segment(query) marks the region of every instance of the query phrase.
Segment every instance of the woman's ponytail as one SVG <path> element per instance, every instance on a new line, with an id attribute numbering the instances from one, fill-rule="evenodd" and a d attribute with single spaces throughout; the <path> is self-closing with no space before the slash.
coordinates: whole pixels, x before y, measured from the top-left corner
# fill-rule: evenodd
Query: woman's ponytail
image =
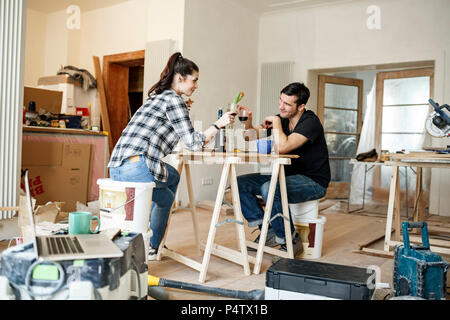
<path id="1" fill-rule="evenodd" d="M 195 63 L 188 59 L 184 58 L 180 52 L 175 52 L 169 59 L 166 66 L 162 72 L 160 76 L 160 80 L 156 84 L 152 86 L 148 93 L 149 98 L 152 93 L 159 94 L 171 87 L 173 79 L 176 74 L 180 74 L 183 78 L 191 74 L 195 71 L 199 71 L 198 67 Z"/>

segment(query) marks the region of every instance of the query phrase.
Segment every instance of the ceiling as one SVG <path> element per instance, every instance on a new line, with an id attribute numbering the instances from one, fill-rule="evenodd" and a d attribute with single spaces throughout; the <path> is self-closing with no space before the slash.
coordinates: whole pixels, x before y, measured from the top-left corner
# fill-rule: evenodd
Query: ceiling
<path id="1" fill-rule="evenodd" d="M 318 6 L 339 3 L 355 1 L 361 1 L 359 0 L 231 0 L 244 6 L 252 10 L 254 10 L 262 14 L 280 10 L 283 10 L 297 8 L 302 8 Z"/>
<path id="2" fill-rule="evenodd" d="M 262 14 L 274 11 L 295 8 L 300 8 L 330 4 L 354 1 L 360 1 L 358 0 L 229 0 Z M 71 5 L 78 5 L 82 12 L 93 10 L 110 6 L 131 0 L 28 0 L 28 7 L 34 10 L 46 13 L 48 13 L 65 10 Z M 164 2 L 168 0 L 160 0 Z"/>
<path id="3" fill-rule="evenodd" d="M 130 0 L 27 0 L 28 8 L 38 11 L 42 12 L 47 13 L 55 12 L 65 10 L 71 5 L 79 5 L 81 12 L 84 12 L 106 7 L 114 5 L 120 3 L 125 2 Z"/>

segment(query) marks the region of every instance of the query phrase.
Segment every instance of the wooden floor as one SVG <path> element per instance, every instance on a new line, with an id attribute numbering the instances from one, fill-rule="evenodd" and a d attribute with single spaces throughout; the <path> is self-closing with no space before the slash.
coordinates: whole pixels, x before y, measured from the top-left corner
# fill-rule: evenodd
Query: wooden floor
<path id="1" fill-rule="evenodd" d="M 385 225 L 386 208 L 378 207 L 361 214 L 355 213 L 350 214 L 346 213 L 347 205 L 342 203 L 336 202 L 336 205 L 320 213 L 327 218 L 324 230 L 322 257 L 315 261 L 362 267 L 376 266 L 380 269 L 381 282 L 388 283 L 392 288 L 392 275 L 393 259 L 354 253 L 353 250 L 358 250 L 360 245 L 384 235 Z M 212 255 L 209 266 L 206 281 L 203 285 L 221 288 L 246 291 L 265 288 L 266 270 L 271 266 L 273 256 L 265 253 L 260 274 L 256 275 L 245 276 L 242 266 L 233 263 Z M 173 215 L 166 242 L 168 248 L 176 250 L 197 261 L 201 262 L 201 256 L 196 250 L 192 228 L 192 222 L 190 212 L 180 210 Z M 149 262 L 149 274 L 162 278 L 198 284 L 199 272 L 169 258 L 163 258 L 163 260 Z M 235 224 L 226 224 L 217 229 L 215 242 L 228 247 L 238 249 Z M 201 294 L 190 291 L 184 291 L 167 288 L 166 291 L 169 295 L 169 299 L 187 299 L 191 300 L 202 299 L 224 299 L 223 297 Z M 206 242 L 207 234 L 209 227 L 211 212 L 198 208 L 200 240 Z M 246 226 L 247 239 L 253 240 L 259 234 Z M 383 239 L 372 244 L 370 248 L 383 249 Z M 228 216 L 221 216 L 220 221 L 225 220 Z M 253 271 L 253 264 L 249 265 Z"/>
<path id="2" fill-rule="evenodd" d="M 326 216 L 323 242 L 322 257 L 315 261 L 361 267 L 378 266 L 380 271 L 381 282 L 388 283 L 392 288 L 392 272 L 393 262 L 392 258 L 379 257 L 356 253 L 352 252 L 358 250 L 360 245 L 384 235 L 387 207 L 383 206 L 369 208 L 365 212 L 348 214 L 346 202 L 333 201 L 320 215 Z M 272 264 L 272 255 L 264 254 L 261 271 L 258 275 L 245 276 L 242 266 L 233 263 L 212 255 L 207 273 L 206 282 L 202 285 L 235 290 L 249 291 L 256 289 L 263 290 L 265 286 L 266 271 Z M 196 250 L 190 212 L 186 210 L 179 210 L 173 214 L 166 242 L 166 246 L 182 253 L 198 262 L 202 262 L 202 255 Z M 163 261 L 152 261 L 148 263 L 150 275 L 162 278 L 184 282 L 199 284 L 199 272 L 164 256 Z M 169 300 L 222 300 L 230 298 L 177 289 L 165 288 Z M 228 247 L 238 249 L 235 224 L 225 224 L 217 229 L 215 242 Z M 211 211 L 199 208 L 197 209 L 198 216 L 200 240 L 206 242 L 210 221 Z M 431 216 L 429 220 L 446 227 L 450 226 L 450 217 L 443 217 Z M 258 235 L 258 231 L 251 233 L 255 229 L 250 229 L 245 225 L 247 239 L 252 240 Z M 369 247 L 382 250 L 383 246 L 383 238 Z M 9 242 L 2 242 L 0 246 L 0 252 L 5 249 Z M 220 222 L 231 216 L 220 216 Z M 445 260 L 450 261 L 450 257 L 442 256 Z M 252 271 L 254 264 L 249 264 Z M 256 252 L 250 252 L 252 256 Z"/>

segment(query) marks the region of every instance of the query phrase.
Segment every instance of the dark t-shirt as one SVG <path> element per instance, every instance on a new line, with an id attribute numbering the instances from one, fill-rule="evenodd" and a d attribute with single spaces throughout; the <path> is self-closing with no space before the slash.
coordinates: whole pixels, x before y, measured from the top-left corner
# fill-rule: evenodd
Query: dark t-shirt
<path id="1" fill-rule="evenodd" d="M 298 133 L 309 139 L 300 147 L 289 152 L 289 154 L 295 154 L 301 157 L 297 159 L 292 159 L 291 164 L 284 167 L 286 176 L 300 174 L 310 178 L 325 188 L 327 188 L 331 179 L 329 161 L 329 156 L 323 127 L 318 117 L 311 110 L 306 110 L 302 115 L 296 126 L 292 132 L 289 129 L 289 119 L 284 119 L 280 117 L 284 133 L 288 136 L 293 133 Z"/>

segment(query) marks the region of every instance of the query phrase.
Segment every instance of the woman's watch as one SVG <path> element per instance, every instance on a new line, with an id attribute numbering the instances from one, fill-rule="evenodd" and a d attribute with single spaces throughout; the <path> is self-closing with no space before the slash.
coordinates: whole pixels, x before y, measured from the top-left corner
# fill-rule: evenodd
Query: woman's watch
<path id="1" fill-rule="evenodd" d="M 213 125 L 216 129 L 220 131 L 220 129 L 214 122 Z"/>

